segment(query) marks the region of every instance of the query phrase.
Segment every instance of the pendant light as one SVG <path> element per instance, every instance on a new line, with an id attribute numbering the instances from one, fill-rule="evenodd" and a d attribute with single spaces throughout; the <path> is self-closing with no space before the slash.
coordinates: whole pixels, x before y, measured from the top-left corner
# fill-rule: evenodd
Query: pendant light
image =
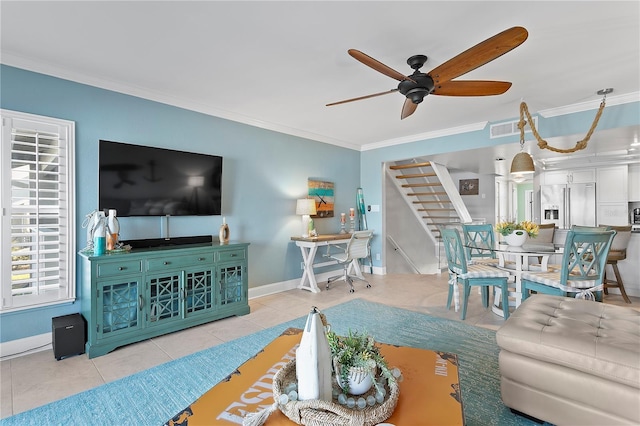
<path id="1" fill-rule="evenodd" d="M 524 141 L 522 138 L 520 142 L 521 147 L 521 151 L 517 154 L 515 156 L 512 161 L 510 172 L 513 175 L 520 175 L 527 174 L 535 172 L 535 166 L 532 157 L 528 153 L 524 151 Z"/>

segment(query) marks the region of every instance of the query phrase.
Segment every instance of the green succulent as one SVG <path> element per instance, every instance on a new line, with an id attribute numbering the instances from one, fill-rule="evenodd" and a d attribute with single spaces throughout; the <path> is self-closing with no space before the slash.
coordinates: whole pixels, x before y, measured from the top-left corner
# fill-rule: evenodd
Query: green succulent
<path id="1" fill-rule="evenodd" d="M 340 369 L 340 381 L 343 383 L 349 383 L 348 375 L 351 367 L 364 367 L 369 371 L 376 390 L 380 391 L 380 385 L 375 379 L 375 367 L 378 367 L 381 376 L 389 380 L 395 380 L 395 378 L 390 370 L 386 361 L 380 353 L 379 349 L 373 337 L 368 333 L 349 330 L 347 336 L 340 336 L 330 330 L 327 334 L 327 337 L 332 357 L 336 363 L 340 364 L 343 368 Z M 346 389 L 342 391 L 348 393 Z"/>

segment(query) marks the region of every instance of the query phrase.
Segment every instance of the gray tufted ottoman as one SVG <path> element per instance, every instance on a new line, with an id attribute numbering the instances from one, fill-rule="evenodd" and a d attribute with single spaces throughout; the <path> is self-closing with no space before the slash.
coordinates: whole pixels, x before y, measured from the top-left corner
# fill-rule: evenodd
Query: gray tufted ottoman
<path id="1" fill-rule="evenodd" d="M 507 407 L 538 419 L 560 425 L 591 425 L 640 424 L 640 313 L 634 309 L 578 299 L 536 294 L 521 304 L 498 331 L 496 337 L 500 348 L 499 361 L 502 399 Z"/>

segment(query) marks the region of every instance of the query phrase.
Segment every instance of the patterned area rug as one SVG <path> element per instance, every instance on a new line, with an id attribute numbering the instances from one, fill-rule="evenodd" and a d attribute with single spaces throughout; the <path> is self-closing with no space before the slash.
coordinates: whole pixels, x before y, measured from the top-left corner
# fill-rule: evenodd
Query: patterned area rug
<path id="1" fill-rule="evenodd" d="M 194 401 L 264 347 L 268 343 L 290 327 L 304 328 L 306 317 L 297 319 L 173 361 L 0 421 L 1 425 L 101 425 L 112 424 L 161 425 Z M 460 382 L 466 426 L 509 425 L 535 425 L 536 423 L 513 414 L 501 402 L 497 347 L 494 331 L 381 304 L 356 299 L 324 310 L 333 331 L 345 335 L 350 329 L 368 331 L 380 342 L 458 354 Z"/>

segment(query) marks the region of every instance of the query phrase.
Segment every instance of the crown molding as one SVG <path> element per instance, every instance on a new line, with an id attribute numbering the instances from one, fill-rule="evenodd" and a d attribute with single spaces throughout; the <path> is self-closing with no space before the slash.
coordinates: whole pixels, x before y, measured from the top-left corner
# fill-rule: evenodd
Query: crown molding
<path id="1" fill-rule="evenodd" d="M 437 131 L 414 135 L 367 144 L 362 146 L 361 151 L 365 151 L 407 143 L 422 140 L 431 139 L 481 130 L 486 126 L 488 122 L 480 122 L 476 123 Z M 544 118 L 548 118 L 586 111 L 598 109 L 602 100 L 600 99 L 539 111 L 531 115 L 539 115 Z M 607 96 L 606 103 L 609 106 L 619 105 L 636 102 L 640 102 L 640 92 L 633 92 L 631 93 L 614 96 Z"/>
<path id="2" fill-rule="evenodd" d="M 486 121 L 451 128 L 428 132 L 391 139 L 363 145 L 360 151 L 365 151 L 404 144 L 408 143 L 460 134 L 481 130 L 485 128 L 489 122 Z"/>
<path id="3" fill-rule="evenodd" d="M 593 100 L 551 109 L 541 110 L 536 113 L 540 115 L 544 118 L 549 118 L 564 115 L 598 109 L 602 100 L 601 98 L 596 100 Z M 640 92 L 634 92 L 615 96 L 606 96 L 606 105 L 609 106 L 619 105 L 636 102 L 640 101 Z"/>

